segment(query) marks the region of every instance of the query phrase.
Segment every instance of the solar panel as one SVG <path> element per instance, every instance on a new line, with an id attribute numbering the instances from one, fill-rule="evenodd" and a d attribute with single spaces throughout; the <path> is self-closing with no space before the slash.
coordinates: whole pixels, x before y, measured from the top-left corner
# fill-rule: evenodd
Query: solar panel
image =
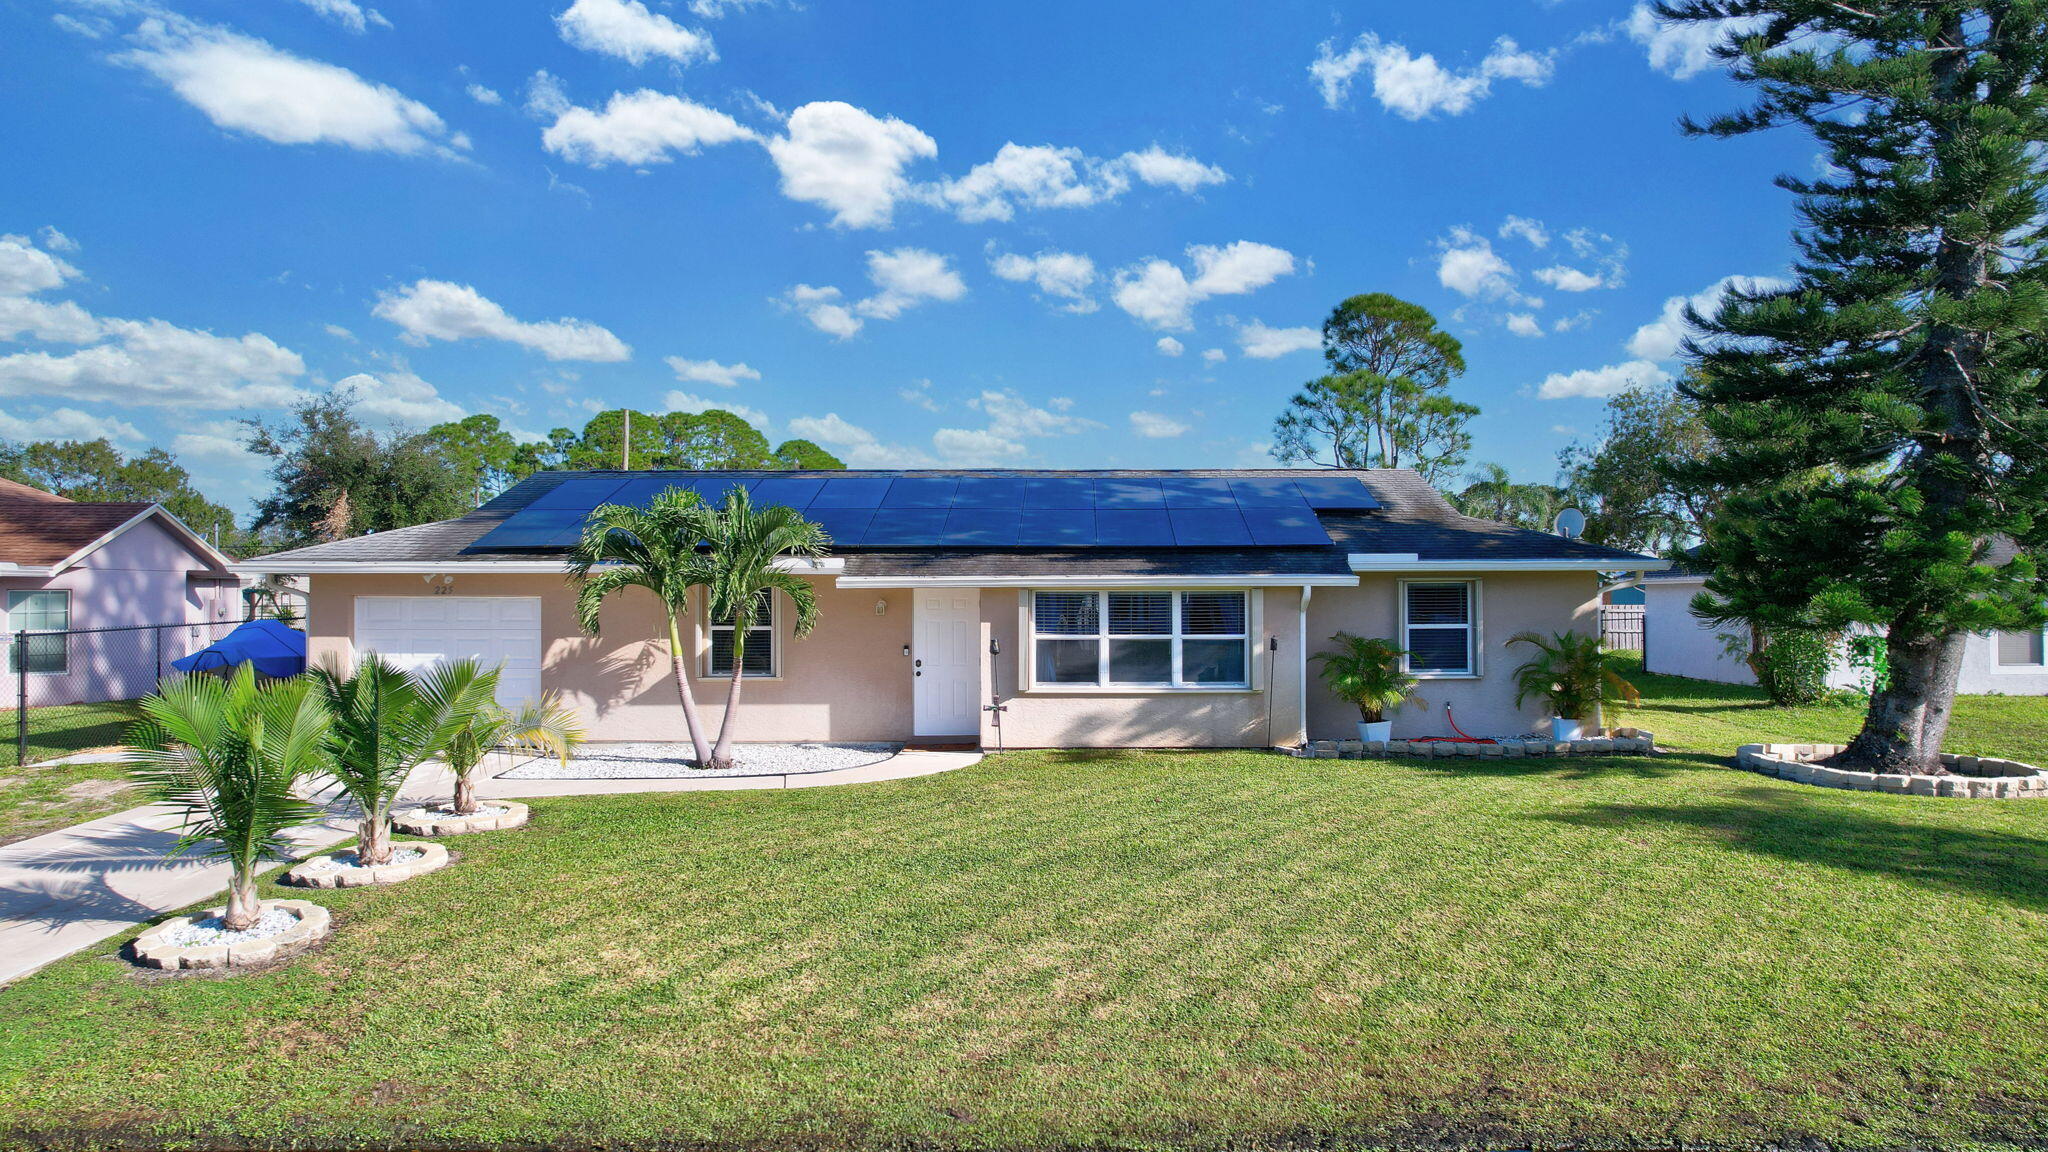
<path id="1" fill-rule="evenodd" d="M 750 488 L 755 481 L 744 477 L 706 476 L 692 479 L 689 485 L 699 493 L 705 502 L 715 508 L 723 506 L 728 495 L 732 490 Z"/>
<path id="2" fill-rule="evenodd" d="M 1098 510 L 1096 514 L 1096 546 L 1169 547 L 1175 544 L 1172 528 L 1165 509 L 1137 510 Z"/>
<path id="3" fill-rule="evenodd" d="M 1238 505 L 1228 481 L 1221 478 L 1166 478 L 1159 481 L 1165 505 L 1169 509 L 1233 509 Z"/>
<path id="4" fill-rule="evenodd" d="M 671 476 L 658 476 L 629 480 L 609 497 L 610 502 L 641 508 L 648 508 L 658 494 L 672 488 L 693 491 L 693 487 L 688 479 Z"/>
<path id="5" fill-rule="evenodd" d="M 1255 546 L 1326 545 L 1331 543 L 1330 537 L 1312 512 L 1297 503 L 1296 509 L 1250 507 L 1243 509 L 1242 515 Z"/>
<path id="6" fill-rule="evenodd" d="M 814 505 L 804 512 L 806 518 L 822 527 L 835 547 L 858 546 L 875 515 L 873 508 L 820 508 Z"/>
<path id="7" fill-rule="evenodd" d="M 1026 508 L 1020 514 L 1017 544 L 1021 546 L 1038 546 L 1084 548 L 1093 546 L 1096 541 L 1096 513 L 1091 509 L 1047 508 Z"/>
<path id="8" fill-rule="evenodd" d="M 1021 510 L 969 508 L 965 509 L 956 507 L 948 513 L 943 529 L 944 544 L 951 546 L 1015 547 L 1019 542 Z"/>
<path id="9" fill-rule="evenodd" d="M 1168 514 L 1173 534 L 1173 542 L 1180 546 L 1225 547 L 1251 545 L 1252 539 L 1241 513 L 1235 507 L 1224 509 L 1203 508 L 1197 509 L 1169 509 Z"/>
<path id="10" fill-rule="evenodd" d="M 468 547 L 474 550 L 521 550 L 572 546 L 580 536 L 587 513 L 583 510 L 557 509 L 528 509 L 518 512 Z"/>
<path id="11" fill-rule="evenodd" d="M 1239 507 L 1244 509 L 1265 508 L 1302 509 L 1305 505 L 1304 498 L 1291 479 L 1280 477 L 1232 478 L 1229 483 Z"/>
<path id="12" fill-rule="evenodd" d="M 1375 509 L 1382 506 L 1361 481 L 1349 477 L 1327 476 L 1294 477 L 1293 484 L 1312 508 L 1323 510 Z"/>
<path id="13" fill-rule="evenodd" d="M 1030 509 L 1092 509 L 1095 505 L 1095 482 L 1089 479 L 1074 477 L 1034 477 L 1023 481 L 1023 507 Z"/>
<path id="14" fill-rule="evenodd" d="M 761 506 L 786 506 L 802 512 L 825 486 L 825 480 L 813 478 L 773 477 L 757 481 L 750 494 L 755 504 Z"/>
<path id="15" fill-rule="evenodd" d="M 601 478 L 584 477 L 568 479 L 526 505 L 528 509 L 567 509 L 586 511 L 606 502 L 626 481 L 622 478 Z"/>
<path id="16" fill-rule="evenodd" d="M 1159 509 L 1165 507 L 1159 479 L 1122 479 L 1102 479 L 1095 481 L 1095 506 L 1099 509 Z"/>
<path id="17" fill-rule="evenodd" d="M 952 496 L 950 506 L 956 509 L 1017 509 L 1023 507 L 1026 481 L 1018 478 L 1004 477 L 969 477 L 960 479 Z"/>
<path id="18" fill-rule="evenodd" d="M 810 509 L 839 508 L 856 508 L 872 510 L 880 506 L 892 482 L 890 477 L 855 476 L 842 478 L 836 477 L 825 479 L 823 488 L 811 502 Z"/>
<path id="19" fill-rule="evenodd" d="M 945 524 L 949 511 L 944 508 L 885 508 L 878 510 L 860 542 L 863 547 L 927 547 L 945 544 Z"/>
<path id="20" fill-rule="evenodd" d="M 952 478 L 922 477 L 904 477 L 892 481 L 881 503 L 881 507 L 906 508 L 946 508 L 950 506 L 958 481 Z"/>

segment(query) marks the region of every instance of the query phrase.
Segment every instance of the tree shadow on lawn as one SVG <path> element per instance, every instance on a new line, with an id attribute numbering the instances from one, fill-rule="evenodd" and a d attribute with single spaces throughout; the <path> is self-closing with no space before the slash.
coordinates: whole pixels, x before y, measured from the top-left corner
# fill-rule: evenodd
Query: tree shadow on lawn
<path id="1" fill-rule="evenodd" d="M 1980 805 L 1987 803 L 2039 803 L 2034 801 L 1973 801 L 1901 797 L 1869 798 L 1858 804 L 1850 796 L 1831 793 L 1808 797 L 1786 787 L 1747 787 L 1725 800 L 1670 805 L 1610 804 L 1536 817 L 1585 828 L 1618 832 L 1653 825 L 1692 830 L 1704 840 L 1741 851 L 1802 863 L 1894 877 L 1967 895 L 1989 896 L 2032 911 L 2048 911 L 2048 840 L 1992 830 L 1913 822 L 1887 816 L 1871 799 L 1900 804 Z"/>
<path id="2" fill-rule="evenodd" d="M 1627 754 L 1559 756 L 1419 758 L 1397 757 L 1382 761 L 1367 760 L 1363 764 L 1388 763 L 1432 773 L 1477 777 L 1544 777 L 1567 780 L 1582 780 L 1609 777 L 1617 778 L 1660 779 L 1675 773 L 1724 769 L 1732 760 L 1685 752 L 1662 752 L 1651 755 Z"/>

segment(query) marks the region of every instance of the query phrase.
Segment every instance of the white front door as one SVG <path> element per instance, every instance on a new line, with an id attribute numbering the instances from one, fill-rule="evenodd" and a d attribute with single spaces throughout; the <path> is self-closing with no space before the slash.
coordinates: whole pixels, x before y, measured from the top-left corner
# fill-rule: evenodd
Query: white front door
<path id="1" fill-rule="evenodd" d="M 914 734 L 923 737 L 978 735 L 979 729 L 980 658 L 979 589 L 924 589 L 915 592 L 913 657 L 914 695 Z"/>
<path id="2" fill-rule="evenodd" d="M 387 662 L 408 671 L 422 670 L 468 657 L 501 669 L 497 697 L 509 707 L 531 702 L 541 696 L 541 599 L 534 597 L 429 596 L 405 597 L 362 596 L 355 599 L 355 648 L 359 655 L 374 652 Z"/>

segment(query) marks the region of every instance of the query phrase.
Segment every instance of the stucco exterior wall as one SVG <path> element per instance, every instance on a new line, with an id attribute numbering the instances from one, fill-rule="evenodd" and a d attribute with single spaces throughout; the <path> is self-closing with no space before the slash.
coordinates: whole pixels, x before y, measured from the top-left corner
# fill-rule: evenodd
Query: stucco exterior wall
<path id="1" fill-rule="evenodd" d="M 1507 647 L 1508 637 L 1525 630 L 1598 632 L 1599 581 L 1594 573 L 1444 573 L 1407 576 L 1417 580 L 1475 580 L 1479 581 L 1480 662 L 1477 676 L 1426 678 L 1417 690 L 1429 708 L 1404 708 L 1390 715 L 1394 739 L 1453 734 L 1444 711 L 1449 706 L 1460 729 L 1476 737 L 1501 737 L 1548 730 L 1548 708 L 1544 701 L 1532 700 L 1519 709 L 1514 702 L 1513 670 L 1530 657 L 1528 646 Z M 1399 593 L 1402 573 L 1365 573 L 1357 588 L 1316 588 L 1308 612 L 1310 654 L 1323 650 L 1336 631 L 1400 640 Z M 1309 734 L 1312 739 L 1356 738 L 1357 710 L 1328 692 L 1310 662 Z"/>
<path id="2" fill-rule="evenodd" d="M 2000 667 L 1996 661 L 1997 649 L 1993 637 L 1972 634 L 1966 647 L 1963 664 L 1958 680 L 1958 692 L 1968 694 L 2048 695 L 2048 668 L 2022 668 Z"/>

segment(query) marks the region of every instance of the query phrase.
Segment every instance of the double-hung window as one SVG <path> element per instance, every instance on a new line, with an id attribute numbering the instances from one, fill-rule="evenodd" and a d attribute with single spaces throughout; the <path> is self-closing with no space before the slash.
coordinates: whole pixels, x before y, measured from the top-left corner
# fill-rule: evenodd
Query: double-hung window
<path id="1" fill-rule="evenodd" d="M 32 591 L 10 591 L 7 596 L 7 627 L 10 632 L 63 632 L 69 629 L 69 592 L 62 590 L 36 590 Z M 9 645 L 8 670 L 15 673 L 64 674 L 68 671 L 68 637 L 63 635 L 26 637 L 26 641 Z"/>
<path id="2" fill-rule="evenodd" d="M 776 675 L 777 664 L 775 648 L 774 608 L 772 594 L 764 594 L 757 600 L 751 620 L 746 629 L 742 674 L 746 677 L 772 677 Z M 729 621 L 711 623 L 709 673 L 715 677 L 731 676 L 733 668 L 735 625 Z"/>
<path id="3" fill-rule="evenodd" d="M 2030 630 L 1999 631 L 1994 636 L 1996 651 L 1996 666 L 2005 669 L 2039 670 L 2048 665 L 2048 630 L 2037 628 Z"/>
<path id="4" fill-rule="evenodd" d="M 1043 591 L 1034 593 L 1032 609 L 1034 680 L 1037 684 L 1148 688 L 1248 688 L 1249 602 L 1245 591 L 1146 591 Z"/>
<path id="5" fill-rule="evenodd" d="M 1477 584 L 1471 581 L 1411 582 L 1402 585 L 1403 647 L 1407 649 L 1406 666 L 1411 673 L 1429 676 L 1470 676 L 1478 673 Z"/>

